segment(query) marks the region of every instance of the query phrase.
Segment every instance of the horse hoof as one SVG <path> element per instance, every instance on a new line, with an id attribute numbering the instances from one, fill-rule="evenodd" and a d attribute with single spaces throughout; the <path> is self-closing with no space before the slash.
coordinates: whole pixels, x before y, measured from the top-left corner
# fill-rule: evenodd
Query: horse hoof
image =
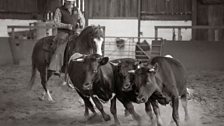
<path id="1" fill-rule="evenodd" d="M 54 100 L 48 102 L 52 103 L 56 103 L 56 101 Z"/>
<path id="2" fill-rule="evenodd" d="M 42 97 L 37 98 L 41 101 L 44 101 L 44 98 Z"/>

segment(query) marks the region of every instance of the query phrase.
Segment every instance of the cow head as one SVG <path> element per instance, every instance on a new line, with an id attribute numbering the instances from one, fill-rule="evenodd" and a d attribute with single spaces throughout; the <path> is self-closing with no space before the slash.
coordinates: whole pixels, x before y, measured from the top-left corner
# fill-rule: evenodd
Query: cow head
<path id="1" fill-rule="evenodd" d="M 93 86 L 93 84 L 96 74 L 97 76 L 98 71 L 101 66 L 106 64 L 108 62 L 109 58 L 107 57 L 103 57 L 98 54 L 91 54 L 86 56 L 80 57 L 74 60 L 72 60 L 75 65 L 73 66 L 78 67 L 75 69 L 79 72 L 75 72 L 76 75 L 70 77 L 75 77 L 77 79 L 73 79 L 78 81 L 80 82 L 78 83 L 83 85 L 79 86 L 81 85 L 76 85 L 77 82 L 74 82 L 74 86 L 83 90 L 92 90 Z M 73 78 L 71 78 L 72 81 Z"/>
<path id="2" fill-rule="evenodd" d="M 133 88 L 134 74 L 133 70 L 134 72 L 135 68 L 136 70 L 139 63 L 138 61 L 127 59 L 123 59 L 125 60 L 121 60 L 118 64 L 118 75 L 120 79 L 122 85 L 121 86 L 121 90 L 124 91 L 131 91 Z"/>
<path id="3" fill-rule="evenodd" d="M 138 103 L 147 102 L 149 98 L 157 89 L 157 84 L 155 76 L 156 76 L 156 72 L 158 71 L 158 65 L 156 64 L 153 66 L 151 66 L 151 65 L 138 68 L 135 72 L 135 77 L 134 75 L 135 79 L 134 82 L 136 87 L 137 101 Z"/>

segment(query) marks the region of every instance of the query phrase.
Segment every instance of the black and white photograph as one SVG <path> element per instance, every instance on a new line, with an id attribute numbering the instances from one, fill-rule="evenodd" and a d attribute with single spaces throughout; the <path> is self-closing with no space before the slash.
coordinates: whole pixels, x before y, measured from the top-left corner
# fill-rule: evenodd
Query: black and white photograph
<path id="1" fill-rule="evenodd" d="M 224 126 L 224 0 L 0 0 L 0 126 Z"/>

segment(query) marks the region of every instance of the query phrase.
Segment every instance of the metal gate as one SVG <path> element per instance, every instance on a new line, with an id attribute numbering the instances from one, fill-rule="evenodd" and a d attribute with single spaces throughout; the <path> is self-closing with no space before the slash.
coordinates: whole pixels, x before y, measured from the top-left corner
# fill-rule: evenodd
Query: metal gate
<path id="1" fill-rule="evenodd" d="M 111 60 L 121 58 L 132 58 L 136 59 L 140 61 L 146 61 L 152 57 L 156 56 L 160 56 L 162 53 L 162 48 L 163 40 L 160 38 L 156 40 L 155 39 L 154 37 L 124 37 L 110 36 L 106 36 L 105 39 L 103 52 L 104 56 L 106 56 L 110 57 Z"/>

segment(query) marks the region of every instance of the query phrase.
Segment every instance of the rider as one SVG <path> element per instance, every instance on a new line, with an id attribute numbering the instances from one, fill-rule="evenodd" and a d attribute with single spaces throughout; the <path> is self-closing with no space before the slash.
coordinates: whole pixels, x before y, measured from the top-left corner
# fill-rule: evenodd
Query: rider
<path id="1" fill-rule="evenodd" d="M 55 52 L 52 58 L 49 66 L 49 70 L 50 70 L 55 73 L 55 74 L 60 75 L 61 69 L 63 63 L 63 59 L 65 47 L 67 43 L 69 35 L 79 32 L 77 28 L 83 28 L 85 25 L 85 19 L 82 13 L 78 8 L 74 6 L 74 4 L 76 0 L 64 0 L 64 5 L 56 9 L 54 16 L 54 21 L 57 28 L 57 34 L 55 38 L 54 37 L 54 42 L 56 42 L 57 47 Z"/>

